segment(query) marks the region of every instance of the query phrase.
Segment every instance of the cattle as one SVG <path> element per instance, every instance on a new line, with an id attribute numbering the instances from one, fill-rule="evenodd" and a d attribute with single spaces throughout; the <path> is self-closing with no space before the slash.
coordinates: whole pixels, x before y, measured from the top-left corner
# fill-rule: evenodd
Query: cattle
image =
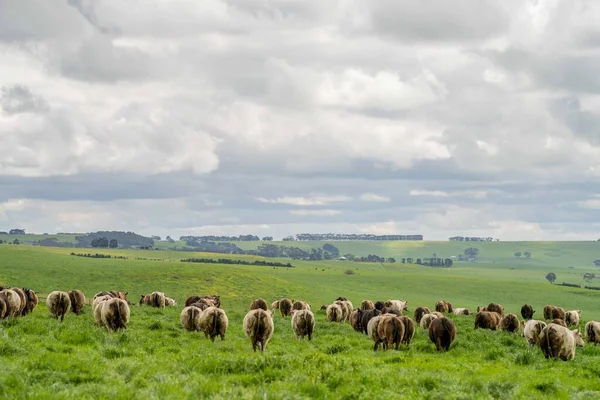
<path id="1" fill-rule="evenodd" d="M 61 322 L 63 321 L 66 313 L 70 310 L 71 306 L 71 302 L 69 296 L 67 292 L 59 291 L 52 291 L 48 296 L 46 301 L 47 307 L 51 314 L 57 319 L 60 317 Z"/>
<path id="2" fill-rule="evenodd" d="M 523 337 L 525 337 L 529 345 L 530 349 L 535 346 L 539 344 L 539 336 L 542 330 L 546 327 L 546 323 L 544 321 L 534 320 L 528 320 L 524 326 L 523 333 Z"/>
<path id="3" fill-rule="evenodd" d="M 397 316 L 402 316 L 402 312 L 396 308 L 392 308 L 384 307 L 383 311 L 382 309 L 382 314 L 391 314 Z"/>
<path id="4" fill-rule="evenodd" d="M 97 307 L 101 307 L 101 316 L 102 324 L 107 328 L 108 332 L 113 332 L 122 329 L 126 329 L 130 318 L 130 309 L 127 301 L 119 297 L 115 297 L 100 303 Z"/>
<path id="5" fill-rule="evenodd" d="M 407 309 L 407 301 L 401 300 L 389 300 L 384 303 L 386 308 L 390 309 L 394 309 L 399 311 L 401 316 L 401 314 Z"/>
<path id="6" fill-rule="evenodd" d="M 535 313 L 532 306 L 527 304 L 526 304 L 521 307 L 521 315 L 524 320 L 529 320 L 533 318 L 533 314 Z"/>
<path id="7" fill-rule="evenodd" d="M 600 341 L 600 322 L 594 321 L 589 321 L 585 326 L 586 338 L 589 344 L 590 343 L 594 343 L 594 345 L 597 345 Z"/>
<path id="8" fill-rule="evenodd" d="M 220 336 L 221 340 L 224 340 L 228 325 L 228 318 L 226 314 L 222 309 L 215 307 L 207 307 L 200 315 L 198 329 L 199 330 L 205 333 L 205 337 L 210 337 L 211 341 L 214 342 L 216 336 Z"/>
<path id="9" fill-rule="evenodd" d="M 434 343 L 438 352 L 443 350 L 448 351 L 450 347 L 456 336 L 457 331 L 455 326 L 453 322 L 446 317 L 441 317 L 433 320 L 430 325 L 428 331 L 430 340 Z"/>
<path id="10" fill-rule="evenodd" d="M 157 308 L 165 308 L 166 304 L 166 297 L 164 292 L 155 291 L 146 295 L 142 295 L 139 304 L 141 305 L 145 305 Z"/>
<path id="11" fill-rule="evenodd" d="M 110 296 L 111 295 L 105 295 L 103 296 L 96 297 L 93 299 L 92 308 L 93 311 L 97 308 L 98 304 L 102 302 L 110 299 L 114 297 Z"/>
<path id="12" fill-rule="evenodd" d="M 475 318 L 474 329 L 478 329 L 478 328 L 494 330 L 498 329 L 500 325 L 501 316 L 497 312 L 485 311 L 481 311 L 476 314 Z"/>
<path id="13" fill-rule="evenodd" d="M 486 310 L 489 312 L 497 312 L 500 316 L 504 315 L 504 308 L 501 304 L 495 303 L 491 303 L 486 306 Z"/>
<path id="14" fill-rule="evenodd" d="M 351 313 L 349 321 L 351 325 L 354 330 L 358 332 L 362 332 L 364 331 L 362 325 L 363 310 L 361 309 L 356 309 Z"/>
<path id="15" fill-rule="evenodd" d="M 313 332 L 314 331 L 315 321 L 314 314 L 309 310 L 293 310 L 292 313 L 291 325 L 294 332 L 298 340 L 302 340 L 306 336 L 310 342 L 311 341 Z"/>
<path id="16" fill-rule="evenodd" d="M 410 343 L 415 333 L 415 324 L 413 320 L 409 317 L 405 316 L 401 316 L 397 318 L 403 323 L 404 327 L 404 333 L 401 342 L 403 344 L 410 345 Z"/>
<path id="17" fill-rule="evenodd" d="M 21 309 L 21 299 L 17 292 L 10 289 L 3 289 L 0 293 L 3 297 L 6 305 L 5 318 L 14 317 L 12 318 L 18 317 Z"/>
<path id="18" fill-rule="evenodd" d="M 202 311 L 209 307 L 213 307 L 215 306 L 213 305 L 207 305 L 207 303 L 203 301 L 200 301 L 195 303 L 190 304 L 190 306 L 195 307 L 201 310 Z M 210 303 L 212 304 L 212 302 Z"/>
<path id="19" fill-rule="evenodd" d="M 305 301 L 301 300 L 296 300 L 292 305 L 292 310 L 311 310 L 310 304 Z"/>
<path id="20" fill-rule="evenodd" d="M 361 306 L 360 309 L 364 311 L 374 309 L 375 307 L 374 303 L 372 301 L 368 300 L 364 300 L 361 302 Z"/>
<path id="21" fill-rule="evenodd" d="M 381 301 L 377 301 L 374 303 L 375 309 L 382 311 L 381 310 L 385 307 L 385 303 Z"/>
<path id="22" fill-rule="evenodd" d="M 564 309 L 560 307 L 554 307 L 551 312 L 552 319 L 560 319 L 565 320 L 565 314 L 566 314 Z"/>
<path id="23" fill-rule="evenodd" d="M 98 297 L 109 295 L 113 298 L 118 298 L 123 300 L 128 301 L 127 298 L 128 292 L 123 292 L 112 290 L 110 291 L 106 291 L 100 292 L 94 295 L 93 299 L 95 300 Z"/>
<path id="24" fill-rule="evenodd" d="M 327 306 L 326 310 L 326 314 L 329 321 L 332 322 L 342 322 L 343 320 L 344 314 L 343 316 L 343 311 L 340 305 L 335 303 Z"/>
<path id="25" fill-rule="evenodd" d="M 274 330 L 274 326 L 272 318 L 265 310 L 258 308 L 259 309 L 250 310 L 245 316 L 243 322 L 243 327 L 247 337 L 251 340 L 253 351 L 256 351 L 257 347 L 261 353 L 265 350 L 267 345 L 273 334 Z"/>
<path id="26" fill-rule="evenodd" d="M 362 316 L 361 325 L 364 333 L 368 335 L 368 325 L 371 319 L 382 314 L 380 310 L 375 309 L 371 309 L 373 310 L 364 311 Z"/>
<path id="27" fill-rule="evenodd" d="M 439 318 L 444 317 L 444 316 L 445 315 L 440 312 L 434 311 L 430 313 L 430 314 L 434 315 Z"/>
<path id="28" fill-rule="evenodd" d="M 279 300 L 279 310 L 281 314 L 282 317 L 287 317 L 291 315 L 291 311 L 293 306 L 293 301 L 288 298 L 283 298 Z"/>
<path id="29" fill-rule="evenodd" d="M 345 297 L 339 297 L 334 300 L 336 301 L 345 301 L 349 300 Z"/>
<path id="30" fill-rule="evenodd" d="M 466 316 L 470 315 L 470 312 L 468 308 L 457 308 L 453 310 L 453 314 L 459 316 Z"/>
<path id="31" fill-rule="evenodd" d="M 500 328 L 505 331 L 513 333 L 517 333 L 519 331 L 520 327 L 520 322 L 517 315 L 513 313 L 509 313 L 502 317 L 502 318 L 500 322 Z"/>
<path id="32" fill-rule="evenodd" d="M 487 306 L 478 306 L 477 308 L 477 312 L 484 311 L 488 311 Z"/>
<path id="33" fill-rule="evenodd" d="M 279 300 L 275 300 L 277 301 L 272 302 L 271 307 L 272 310 L 279 310 Z"/>
<path id="34" fill-rule="evenodd" d="M 79 315 L 81 312 L 85 304 L 85 296 L 82 291 L 76 289 L 68 292 L 68 294 L 70 301 L 71 306 L 71 310 L 74 314 Z"/>
<path id="35" fill-rule="evenodd" d="M 438 301 L 435 305 L 435 309 L 437 312 L 444 313 L 452 313 L 453 311 L 452 304 L 446 301 L 442 300 Z"/>
<path id="36" fill-rule="evenodd" d="M 346 302 L 345 301 L 337 300 L 333 303 L 336 304 L 341 308 L 342 314 L 341 321 L 346 321 L 349 319 L 350 311 L 348 306 Z"/>
<path id="37" fill-rule="evenodd" d="M 344 302 L 346 305 L 348 309 L 348 320 L 350 314 L 354 309 L 353 303 L 349 300 L 345 300 Z M 310 307 L 309 308 L 310 310 Z"/>
<path id="38" fill-rule="evenodd" d="M 26 313 L 31 313 L 37 306 L 39 301 L 36 293 L 34 290 L 27 288 L 23 288 L 23 292 L 24 291 L 27 298 Z"/>
<path id="39" fill-rule="evenodd" d="M 425 330 L 428 330 L 430 325 L 433 320 L 438 318 L 438 316 L 434 314 L 430 313 L 423 315 L 423 316 L 420 323 L 420 327 Z"/>
<path id="40" fill-rule="evenodd" d="M 397 351 L 401 341 L 404 335 L 404 326 L 402 322 L 395 316 L 391 315 L 383 315 L 378 325 L 378 335 L 382 341 L 384 350 L 387 350 L 392 344 Z"/>
<path id="41" fill-rule="evenodd" d="M 13 287 L 9 289 L 13 291 L 18 294 L 18 296 L 20 300 L 20 305 L 18 310 L 17 315 L 25 315 L 26 311 L 27 302 L 27 298 L 24 291 L 20 288 L 16 287 Z"/>
<path id="42" fill-rule="evenodd" d="M 581 317 L 581 310 L 570 310 L 565 313 L 565 322 L 568 327 L 570 327 L 577 326 Z"/>
<path id="43" fill-rule="evenodd" d="M 185 329 L 189 331 L 195 331 L 199 330 L 200 322 L 200 315 L 202 312 L 202 310 L 191 305 L 184 307 L 180 315 L 180 320 L 181 326 Z"/>
<path id="44" fill-rule="evenodd" d="M 426 314 L 430 313 L 430 311 L 428 307 L 419 306 L 421 307 L 417 307 L 414 312 L 414 318 L 418 325 L 419 324 L 420 324 L 422 317 Z"/>
<path id="45" fill-rule="evenodd" d="M 218 308 L 220 308 L 221 305 L 220 296 L 212 295 L 205 295 L 201 296 L 197 295 L 192 295 L 194 296 L 189 296 L 186 300 L 185 305 L 186 307 L 194 303 L 199 302 L 203 302 L 208 306 L 214 306 Z"/>
<path id="46" fill-rule="evenodd" d="M 379 324 L 383 317 L 382 315 L 378 315 L 371 318 L 365 328 L 367 336 L 373 340 L 374 344 L 373 350 L 376 351 L 382 341 L 378 333 L 378 328 Z"/>
<path id="47" fill-rule="evenodd" d="M 165 306 L 168 307 L 176 306 L 177 304 L 176 300 L 170 297 L 165 297 Z"/>
<path id="48" fill-rule="evenodd" d="M 6 300 L 6 298 L 4 294 L 0 293 L 0 319 L 4 319 L 7 317 L 8 313 L 8 306 Z"/>
<path id="49" fill-rule="evenodd" d="M 576 346 L 584 346 L 583 340 L 578 329 L 572 331 L 567 328 L 557 324 L 550 323 L 540 333 L 539 343 L 545 358 L 552 358 L 557 359 L 559 358 L 564 361 L 572 360 L 575 358 Z"/>
<path id="50" fill-rule="evenodd" d="M 249 308 L 249 310 L 261 309 L 265 311 L 268 311 L 268 306 L 265 300 L 261 298 L 260 298 L 253 300 Z"/>
<path id="51" fill-rule="evenodd" d="M 558 318 L 552 319 L 550 323 L 553 323 L 564 327 L 568 327 L 567 326 L 566 322 L 562 319 Z"/>

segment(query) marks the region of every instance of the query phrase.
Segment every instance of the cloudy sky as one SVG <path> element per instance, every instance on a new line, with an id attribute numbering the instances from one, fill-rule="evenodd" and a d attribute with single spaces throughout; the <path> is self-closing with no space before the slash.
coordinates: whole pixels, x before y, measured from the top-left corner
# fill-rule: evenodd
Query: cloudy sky
<path id="1" fill-rule="evenodd" d="M 338 0 L 0 0 L 0 231 L 18 227 L 33 232 L 131 230 L 144 234 L 254 234 L 280 237 L 301 232 L 390 233 L 423 234 L 426 239 L 445 239 L 453 235 L 490 236 L 504 240 L 594 240 L 600 238 L 600 2 L 593 0 L 468 0 L 386 1 Z"/>

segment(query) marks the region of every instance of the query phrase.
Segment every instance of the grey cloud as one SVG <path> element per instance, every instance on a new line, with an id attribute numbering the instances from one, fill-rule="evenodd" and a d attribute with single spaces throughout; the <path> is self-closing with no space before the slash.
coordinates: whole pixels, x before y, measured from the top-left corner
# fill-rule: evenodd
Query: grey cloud
<path id="1" fill-rule="evenodd" d="M 48 102 L 43 97 L 34 95 L 27 86 L 21 85 L 15 85 L 13 86 L 4 86 L 0 88 L 0 107 L 5 114 L 10 115 L 28 112 L 41 113 L 48 111 L 49 107 Z"/>

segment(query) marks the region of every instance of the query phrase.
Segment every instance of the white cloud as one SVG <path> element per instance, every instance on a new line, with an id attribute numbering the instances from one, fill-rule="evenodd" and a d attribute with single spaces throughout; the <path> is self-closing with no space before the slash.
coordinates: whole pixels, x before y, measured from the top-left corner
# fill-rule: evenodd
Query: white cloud
<path id="1" fill-rule="evenodd" d="M 331 216 L 338 215 L 342 213 L 340 210 L 330 209 L 299 209 L 297 210 L 292 210 L 291 209 L 290 214 L 302 216 Z"/>
<path id="2" fill-rule="evenodd" d="M 332 196 L 325 196 L 303 197 L 299 197 L 289 196 L 279 197 L 271 199 L 260 197 L 256 198 L 259 202 L 273 204 L 284 204 L 298 206 L 316 206 L 327 205 L 336 202 L 346 202 L 351 200 L 351 198 L 347 196 L 339 195 L 334 195 Z"/>
<path id="3" fill-rule="evenodd" d="M 360 196 L 361 200 L 369 202 L 388 202 L 392 199 L 389 197 L 372 193 L 365 193 Z"/>

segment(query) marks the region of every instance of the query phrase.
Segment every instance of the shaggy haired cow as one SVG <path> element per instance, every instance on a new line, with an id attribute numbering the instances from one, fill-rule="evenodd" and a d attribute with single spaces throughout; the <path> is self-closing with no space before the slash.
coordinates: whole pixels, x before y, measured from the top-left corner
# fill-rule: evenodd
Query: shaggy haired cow
<path id="1" fill-rule="evenodd" d="M 18 294 L 18 296 L 20 300 L 20 304 L 18 312 L 17 316 L 18 315 L 25 315 L 26 311 L 27 302 L 27 298 L 23 289 L 17 287 L 13 287 L 9 289 L 13 291 Z"/>
<path id="2" fill-rule="evenodd" d="M 14 291 L 10 289 L 3 289 L 0 294 L 4 299 L 6 305 L 5 318 L 12 317 L 17 317 L 21 309 L 21 300 L 19 295 Z"/>
<path id="3" fill-rule="evenodd" d="M 530 349 L 535 346 L 539 344 L 539 338 L 541 331 L 545 328 L 547 324 L 543 321 L 535 320 L 529 320 L 525 323 L 522 336 L 526 338 Z"/>
<path id="4" fill-rule="evenodd" d="M 364 311 L 374 309 L 375 307 L 374 303 L 372 301 L 368 300 L 364 300 L 361 302 L 361 306 L 360 309 Z"/>
<path id="5" fill-rule="evenodd" d="M 386 308 L 389 310 L 389 309 L 396 310 L 401 314 L 398 315 L 402 315 L 402 313 L 406 310 L 408 306 L 407 305 L 408 302 L 403 300 L 389 300 L 384 303 Z"/>
<path id="6" fill-rule="evenodd" d="M 371 319 L 382 314 L 380 310 L 376 309 L 372 309 L 372 310 L 363 311 L 362 316 L 361 325 L 364 333 L 368 335 L 368 325 Z"/>
<path id="7" fill-rule="evenodd" d="M 582 338 L 578 329 L 572 331 L 567 328 L 557 324 L 551 323 L 540 332 L 539 344 L 545 357 L 558 359 L 559 358 L 564 361 L 572 360 L 575 358 L 576 346 L 584 347 L 584 343 Z"/>
<path id="8" fill-rule="evenodd" d="M 459 316 L 466 316 L 470 315 L 470 312 L 468 308 L 457 308 L 453 310 L 453 314 Z"/>
<path id="9" fill-rule="evenodd" d="M 499 313 L 490 311 L 481 311 L 476 314 L 475 318 L 474 329 L 478 329 L 478 328 L 494 330 L 498 329 L 500 325 L 501 317 Z"/>
<path id="10" fill-rule="evenodd" d="M 6 296 L 4 294 L 0 293 L 0 319 L 3 319 L 7 317 L 8 313 L 8 308 L 6 300 Z"/>
<path id="11" fill-rule="evenodd" d="M 221 305 L 220 296 L 212 295 L 206 295 L 202 296 L 192 295 L 194 296 L 189 296 L 186 300 L 185 305 L 186 307 L 194 303 L 199 302 L 203 302 L 208 306 L 214 306 L 218 308 L 220 308 Z"/>
<path id="12" fill-rule="evenodd" d="M 71 308 L 71 302 L 68 293 L 63 291 L 52 291 L 48 296 L 46 301 L 48 310 L 57 320 L 60 316 L 61 323 L 64 319 L 64 317 Z"/>
<path id="13" fill-rule="evenodd" d="M 200 315 L 200 319 L 198 327 L 199 330 L 205 332 L 205 337 L 209 338 L 214 342 L 216 336 L 220 336 L 221 340 L 224 340 L 228 325 L 228 318 L 226 314 L 222 309 L 215 307 L 207 307 Z"/>
<path id="14" fill-rule="evenodd" d="M 378 328 L 379 324 L 383 317 L 382 315 L 378 315 L 371 318 L 366 326 L 366 333 L 370 339 L 372 339 L 374 343 L 374 348 L 372 349 L 376 352 L 379 347 L 379 345 L 382 341 L 378 333 Z"/>
<path id="15" fill-rule="evenodd" d="M 419 324 L 420 324 L 422 318 L 425 314 L 429 314 L 430 312 L 429 308 L 428 307 L 420 306 L 421 307 L 417 307 L 414 312 L 414 318 L 418 325 Z"/>
<path id="16" fill-rule="evenodd" d="M 397 351 L 402 340 L 404 335 L 404 325 L 396 316 L 392 315 L 383 315 L 378 325 L 377 329 L 378 335 L 383 344 L 383 349 L 387 350 L 392 344 Z"/>
<path id="17" fill-rule="evenodd" d="M 565 319 L 565 311 L 563 308 L 552 305 L 546 305 L 544 308 L 544 317 L 546 320 L 559 319 Z"/>
<path id="18" fill-rule="evenodd" d="M 440 318 L 444 317 L 444 313 L 443 315 L 441 312 L 434 311 L 429 314 L 431 314 L 436 316 L 436 317 Z"/>
<path id="19" fill-rule="evenodd" d="M 590 343 L 594 343 L 594 345 L 597 345 L 600 341 L 600 322 L 594 321 L 589 321 L 585 326 L 586 338 L 589 344 Z"/>
<path id="20" fill-rule="evenodd" d="M 335 304 L 339 306 L 341 310 L 342 315 L 341 316 L 341 320 L 337 321 L 340 322 L 346 321 L 348 320 L 350 315 L 350 311 L 347 302 L 342 300 L 337 300 L 332 304 Z"/>
<path id="21" fill-rule="evenodd" d="M 516 333 L 519 331 L 520 327 L 520 320 L 519 320 L 517 315 L 513 313 L 508 313 L 510 314 L 506 314 L 504 317 L 503 316 L 500 322 L 500 328 L 505 331 L 511 332 L 512 333 Z"/>
<path id="22" fill-rule="evenodd" d="M 252 302 L 249 309 L 252 310 L 261 309 L 265 311 L 268 311 L 268 306 L 265 300 L 261 298 L 259 298 L 252 301 Z"/>
<path id="23" fill-rule="evenodd" d="M 554 319 L 549 322 L 552 323 L 565 327 L 567 327 L 567 326 L 566 322 L 563 319 L 557 318 Z"/>
<path id="24" fill-rule="evenodd" d="M 27 288 L 23 288 L 23 292 L 24 291 L 27 298 L 26 305 L 25 314 L 31 313 L 37 306 L 39 301 L 36 293 L 34 290 Z"/>
<path id="25" fill-rule="evenodd" d="M 351 313 L 349 321 L 353 329 L 358 332 L 362 332 L 364 331 L 362 325 L 362 319 L 364 311 L 361 309 L 356 309 Z"/>
<path id="26" fill-rule="evenodd" d="M 191 305 L 184 307 L 180 315 L 180 320 L 181 326 L 185 329 L 189 331 L 195 331 L 199 330 L 200 322 L 200 315 L 203 311 L 197 307 Z"/>
<path id="27" fill-rule="evenodd" d="M 577 326 L 579 323 L 581 316 L 581 310 L 570 310 L 565 313 L 565 317 L 564 319 L 567 326 L 570 327 Z"/>
<path id="28" fill-rule="evenodd" d="M 376 301 L 374 304 L 375 309 L 380 310 L 380 311 L 385 307 L 385 303 L 381 301 Z"/>
<path id="29" fill-rule="evenodd" d="M 253 350 L 254 352 L 258 348 L 261 353 L 265 350 L 267 345 L 273 334 L 274 330 L 274 324 L 271 315 L 264 310 L 259 308 L 259 309 L 250 310 L 245 316 L 243 322 L 243 327 L 246 334 L 251 340 Z"/>
<path id="30" fill-rule="evenodd" d="M 294 301 L 292 305 L 292 310 L 311 310 L 310 304 L 308 302 L 301 300 L 296 300 L 298 301 Z"/>
<path id="31" fill-rule="evenodd" d="M 157 308 L 165 308 L 166 304 L 166 296 L 164 292 L 155 291 L 150 294 L 145 295 L 141 295 L 141 298 L 139 302 L 140 305 L 145 305 Z"/>
<path id="32" fill-rule="evenodd" d="M 329 321 L 332 322 L 342 322 L 344 317 L 343 310 L 340 304 L 335 304 L 335 303 L 327 306 L 326 310 L 326 314 Z"/>
<path id="33" fill-rule="evenodd" d="M 293 310 L 292 313 L 291 325 L 294 332 L 298 340 L 300 340 L 307 336 L 309 341 L 311 341 L 313 332 L 314 331 L 315 321 L 314 314 L 309 310 Z"/>
<path id="34" fill-rule="evenodd" d="M 432 322 L 434 320 L 438 318 L 438 316 L 434 314 L 430 313 L 423 315 L 420 322 L 420 327 L 425 330 L 428 330 L 430 325 Z"/>
<path id="35" fill-rule="evenodd" d="M 172 306 L 176 306 L 177 304 L 176 300 L 170 297 L 165 297 L 165 306 L 168 307 Z"/>
<path id="36" fill-rule="evenodd" d="M 535 313 L 532 306 L 527 304 L 526 304 L 521 307 L 521 315 L 524 320 L 529 320 L 533 318 L 533 314 Z"/>
<path id="37" fill-rule="evenodd" d="M 495 312 L 499 314 L 500 316 L 504 315 L 504 308 L 501 304 L 495 303 L 490 303 L 485 307 L 487 312 Z"/>
<path id="38" fill-rule="evenodd" d="M 122 329 L 126 329 L 128 323 L 130 318 L 130 309 L 126 300 L 116 297 L 105 301 L 100 304 L 101 310 L 101 318 L 102 324 L 107 328 L 108 332 L 113 332 Z"/>
<path id="39" fill-rule="evenodd" d="M 415 323 L 410 317 L 404 316 L 397 317 L 403 325 L 404 327 L 404 333 L 402 338 L 401 341 L 402 344 L 410 345 L 410 343 L 415 334 Z"/>
<path id="40" fill-rule="evenodd" d="M 435 309 L 437 312 L 444 313 L 452 313 L 453 311 L 452 304 L 446 301 L 442 300 L 439 300 L 435 305 Z"/>
<path id="41" fill-rule="evenodd" d="M 453 322 L 446 317 L 441 317 L 433 320 L 430 325 L 428 331 L 430 340 L 434 343 L 438 352 L 443 350 L 448 351 L 450 347 L 456 336 L 457 331 L 455 326 Z"/>
<path id="42" fill-rule="evenodd" d="M 78 290 L 72 290 L 68 292 L 68 294 L 70 301 L 71 306 L 71 310 L 74 314 L 79 315 L 81 312 L 84 306 L 85 302 L 85 296 L 82 291 Z"/>
<path id="43" fill-rule="evenodd" d="M 279 300 L 279 307 L 278 307 L 282 317 L 286 317 L 291 315 L 291 311 L 294 304 L 291 299 L 287 298 L 283 298 Z"/>

